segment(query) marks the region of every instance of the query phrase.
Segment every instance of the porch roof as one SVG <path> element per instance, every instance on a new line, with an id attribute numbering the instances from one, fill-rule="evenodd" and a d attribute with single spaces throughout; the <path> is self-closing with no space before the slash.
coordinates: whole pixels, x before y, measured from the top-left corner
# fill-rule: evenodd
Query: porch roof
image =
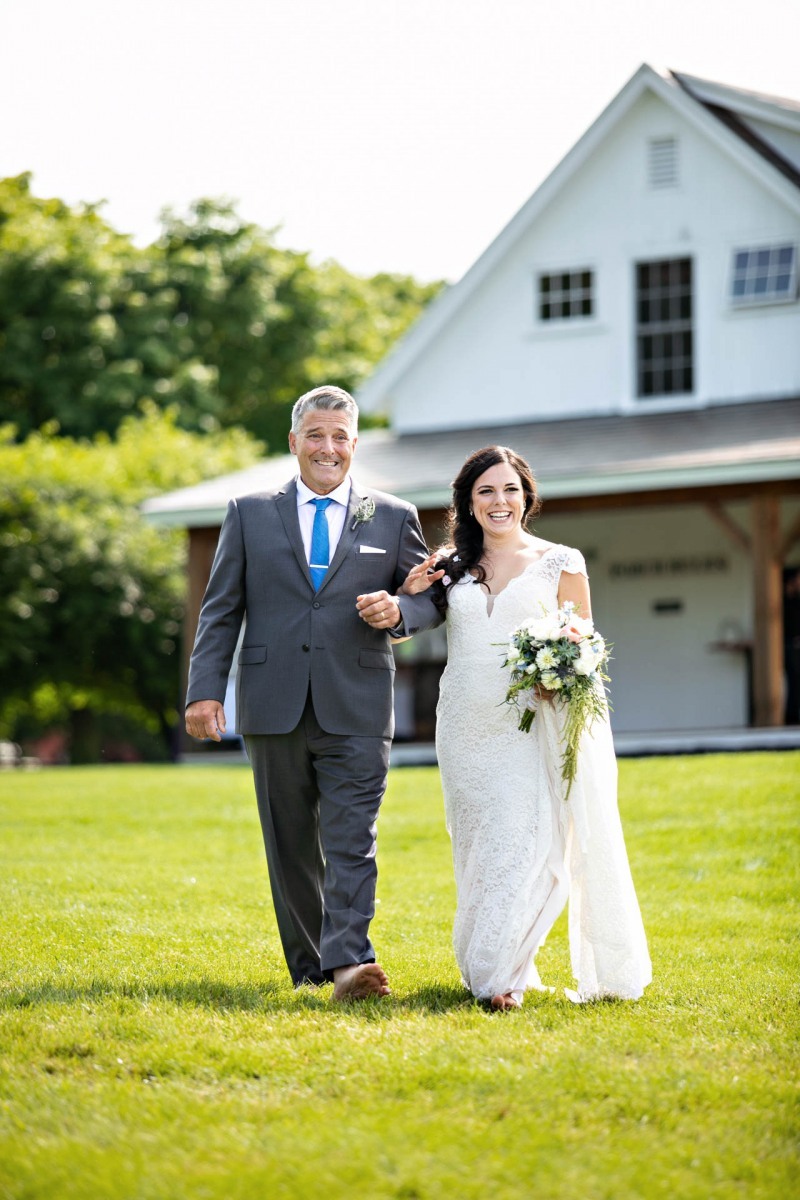
<path id="1" fill-rule="evenodd" d="M 424 510 L 447 506 L 450 499 L 450 482 L 469 453 L 483 445 L 507 444 L 532 463 L 543 500 L 734 484 L 749 484 L 800 478 L 800 396 L 777 400 L 759 400 L 676 411 L 653 411 L 398 435 L 384 429 L 361 433 L 353 471 L 360 484 L 399 495 Z M 248 469 L 149 499 L 141 507 L 148 520 L 156 525 L 188 528 L 221 525 L 229 498 L 281 485 L 296 474 L 296 460 L 289 454 L 266 459 Z"/>

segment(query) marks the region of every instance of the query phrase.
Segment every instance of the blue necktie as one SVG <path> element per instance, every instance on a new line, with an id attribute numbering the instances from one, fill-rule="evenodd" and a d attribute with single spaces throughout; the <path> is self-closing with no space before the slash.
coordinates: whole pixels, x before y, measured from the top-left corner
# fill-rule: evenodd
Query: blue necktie
<path id="1" fill-rule="evenodd" d="M 325 498 L 317 498 L 312 501 L 316 509 L 313 525 L 309 568 L 314 587 L 318 591 L 322 585 L 329 565 L 329 530 L 326 510 L 333 500 Z"/>

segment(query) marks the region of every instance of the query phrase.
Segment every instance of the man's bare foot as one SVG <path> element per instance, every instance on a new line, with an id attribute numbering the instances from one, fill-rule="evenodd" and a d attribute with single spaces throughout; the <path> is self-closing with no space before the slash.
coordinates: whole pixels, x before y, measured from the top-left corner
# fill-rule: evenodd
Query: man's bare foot
<path id="1" fill-rule="evenodd" d="M 506 1011 L 521 1008 L 521 1001 L 511 992 L 503 994 L 498 994 L 493 997 L 491 1001 L 491 1008 L 495 1011 Z"/>
<path id="2" fill-rule="evenodd" d="M 376 962 L 339 968 L 334 971 L 334 988 L 333 999 L 337 1001 L 389 995 L 388 976 Z"/>

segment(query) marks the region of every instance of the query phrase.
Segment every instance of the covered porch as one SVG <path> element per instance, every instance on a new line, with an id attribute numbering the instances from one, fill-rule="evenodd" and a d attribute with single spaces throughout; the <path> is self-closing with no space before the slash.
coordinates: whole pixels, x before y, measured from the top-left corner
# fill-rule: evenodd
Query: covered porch
<path id="1" fill-rule="evenodd" d="M 704 731 L 720 736 L 749 728 L 774 729 L 800 721 L 795 705 L 800 629 L 795 627 L 800 599 L 800 398 L 713 406 L 680 412 L 648 412 L 399 436 L 383 430 L 362 433 L 354 464 L 358 482 L 403 496 L 418 506 L 429 545 L 441 542 L 450 481 L 470 451 L 493 442 L 511 446 L 533 465 L 545 505 L 535 531 L 544 538 L 580 546 L 588 560 L 597 623 L 617 647 L 612 668 L 615 736 L 654 744 Z M 280 484 L 295 474 L 295 460 L 287 454 L 242 472 L 146 502 L 145 512 L 153 523 L 187 528 L 189 544 L 185 661 L 189 653 L 226 503 L 231 496 Z M 443 640 L 425 636 L 398 647 L 398 734 L 403 741 L 432 741 L 436 687 L 446 651 Z"/>

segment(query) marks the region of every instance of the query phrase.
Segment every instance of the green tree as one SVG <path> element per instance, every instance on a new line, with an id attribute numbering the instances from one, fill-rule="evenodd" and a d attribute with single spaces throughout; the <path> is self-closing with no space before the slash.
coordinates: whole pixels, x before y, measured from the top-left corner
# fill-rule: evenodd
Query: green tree
<path id="1" fill-rule="evenodd" d="M 298 396 L 312 387 L 331 381 L 354 391 L 440 289 L 442 283 L 420 284 L 410 276 L 382 274 L 369 278 L 353 275 L 333 260 L 312 268 L 307 254 L 276 247 L 273 232 L 243 221 L 230 203 L 205 199 L 196 202 L 184 218 L 168 211 L 163 214 L 164 232 L 160 241 L 170 282 L 180 297 L 180 307 L 187 320 L 187 329 L 217 373 L 219 391 L 226 398 L 220 421 L 225 425 L 241 424 L 278 452 L 284 449 L 291 408 Z"/>
<path id="2" fill-rule="evenodd" d="M 90 204 L 72 209 L 58 200 L 42 200 L 31 195 L 29 174 L 0 182 L 0 419 L 13 423 L 20 437 L 55 419 L 65 436 L 91 436 L 99 431 L 111 432 L 147 398 L 176 407 L 180 422 L 188 428 L 205 429 L 223 407 L 215 369 L 194 353 L 194 345 L 183 333 L 178 299 L 158 254 L 137 250 L 128 238 L 114 231 Z"/>
<path id="3" fill-rule="evenodd" d="M 273 233 L 241 219 L 229 201 L 197 200 L 184 217 L 166 210 L 160 239 L 142 251 L 106 223 L 92 204 L 71 208 L 59 201 L 34 197 L 27 174 L 0 182 L 0 420 L 13 423 L 20 438 L 54 419 L 65 436 L 90 437 L 99 431 L 113 433 L 125 417 L 138 411 L 146 400 L 175 410 L 181 427 L 212 431 L 218 424 L 244 426 L 276 450 L 284 449 L 289 409 L 299 393 L 326 381 L 355 389 L 442 285 L 418 283 L 410 277 L 381 274 L 368 279 L 352 275 L 333 261 L 314 268 L 307 254 L 276 247 Z"/>
<path id="4" fill-rule="evenodd" d="M 272 234 L 242 220 L 228 202 L 207 200 L 196 201 L 184 218 L 166 210 L 162 217 L 164 230 L 157 246 L 169 284 L 176 294 L 187 340 L 215 372 L 219 390 L 225 399 L 220 417 L 224 426 L 241 425 L 265 441 L 271 449 L 284 451 L 288 426 L 288 413 L 294 400 L 310 386 L 306 362 L 313 353 L 326 319 L 317 294 L 316 275 L 309 264 L 307 255 L 275 247 Z"/>
<path id="5" fill-rule="evenodd" d="M 140 419 L 125 418 L 115 442 L 101 434 L 92 443 L 59 437 L 54 429 L 45 429 L 17 444 L 9 427 L 0 439 L 0 736 L 16 736 L 27 724 L 50 720 L 71 725 L 74 762 L 97 757 L 97 715 L 115 713 L 167 736 L 177 717 L 175 709 L 179 685 L 179 641 L 185 594 L 185 537 L 178 531 L 157 530 L 143 522 L 137 506 L 145 496 L 249 465 L 259 457 L 262 447 L 242 431 L 233 430 L 208 438 L 177 428 L 175 411 L 164 414 L 151 407 Z"/>
<path id="6" fill-rule="evenodd" d="M 323 382 L 329 377 L 350 390 L 356 390 L 393 345 L 405 332 L 442 288 L 442 282 L 424 284 L 407 275 L 382 273 L 371 277 L 353 276 L 334 260 L 323 264 L 315 272 L 316 295 L 322 317 L 313 352 L 304 365 L 308 387 Z"/>

